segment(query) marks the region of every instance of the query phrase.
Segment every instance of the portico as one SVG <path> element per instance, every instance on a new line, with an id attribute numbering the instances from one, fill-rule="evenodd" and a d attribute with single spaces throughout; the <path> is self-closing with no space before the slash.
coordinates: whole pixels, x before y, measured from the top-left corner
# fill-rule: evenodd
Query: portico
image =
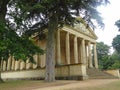
<path id="1" fill-rule="evenodd" d="M 96 47 L 96 41 L 97 37 L 94 32 L 89 26 L 88 28 L 84 22 L 84 24 L 80 23 L 80 24 L 75 25 L 75 27 L 65 26 L 62 28 L 57 30 L 56 34 L 55 55 L 56 76 L 57 77 L 66 77 L 71 76 L 69 77 L 79 76 L 83 78 L 84 80 L 84 77 L 87 77 L 86 69 L 89 68 L 98 68 L 97 56 Z M 15 61 L 13 56 L 10 56 L 8 60 L 9 61 L 3 61 L 1 62 L 2 70 L 2 77 L 5 78 L 9 78 L 6 76 L 4 77 L 5 73 L 6 75 L 8 71 L 12 73 L 13 72 L 20 71 L 20 72 L 24 71 L 24 73 L 28 74 L 28 69 L 29 71 L 31 70 L 34 74 L 34 70 L 42 70 L 41 72 L 45 72 L 45 67 L 46 65 L 45 60 L 46 54 L 42 55 L 34 55 L 34 57 L 36 64 L 32 64 L 28 59 L 26 62 L 24 62 L 21 60 Z M 41 47 L 41 48 L 45 50 L 46 48 L 46 39 L 41 40 L 40 41 L 36 35 L 35 40 L 35 44 L 36 44 Z M 13 78 L 12 75 L 11 77 Z M 93 49 L 93 53 L 92 51 Z M 62 70 L 62 74 L 61 72 Z M 42 75 L 44 75 L 43 73 Z M 34 78 L 34 75 L 33 76 Z M 31 77 L 32 79 L 32 76 Z"/>

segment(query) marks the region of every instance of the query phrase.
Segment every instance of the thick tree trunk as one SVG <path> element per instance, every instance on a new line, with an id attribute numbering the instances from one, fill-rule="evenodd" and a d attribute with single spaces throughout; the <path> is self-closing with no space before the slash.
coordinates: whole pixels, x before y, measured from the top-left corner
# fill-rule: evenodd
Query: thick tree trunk
<path id="1" fill-rule="evenodd" d="M 0 3 L 0 23 L 5 24 L 6 22 L 5 23 L 5 18 L 7 10 L 7 6 L 10 0 L 1 0 Z"/>
<path id="2" fill-rule="evenodd" d="M 46 72 L 45 81 L 47 82 L 51 82 L 55 81 L 55 36 L 57 28 L 57 21 L 56 17 L 55 17 L 51 19 L 49 23 L 48 31 L 47 40 L 47 45 L 46 60 Z"/>

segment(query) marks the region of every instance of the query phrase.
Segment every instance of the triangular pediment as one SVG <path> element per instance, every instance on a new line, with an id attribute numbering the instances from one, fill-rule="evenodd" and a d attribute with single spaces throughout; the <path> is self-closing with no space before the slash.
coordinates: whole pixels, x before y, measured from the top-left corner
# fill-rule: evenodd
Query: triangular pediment
<path id="1" fill-rule="evenodd" d="M 82 23 L 78 23 L 76 24 L 75 24 L 73 28 L 82 33 L 86 34 L 86 35 L 91 37 L 95 39 L 97 39 L 97 37 L 93 30 L 88 26 L 86 25 L 88 24 Z"/>

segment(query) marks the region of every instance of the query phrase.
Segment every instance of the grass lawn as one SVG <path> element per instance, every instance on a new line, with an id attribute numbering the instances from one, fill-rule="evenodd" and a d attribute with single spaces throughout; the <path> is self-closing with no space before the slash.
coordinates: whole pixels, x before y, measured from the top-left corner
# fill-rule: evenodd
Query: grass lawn
<path id="1" fill-rule="evenodd" d="M 39 88 L 41 89 L 39 90 L 44 90 L 44 88 L 48 87 L 48 90 L 53 90 L 49 88 L 51 87 L 62 86 L 67 85 L 68 87 L 70 83 L 71 84 L 72 82 L 73 86 L 76 85 L 77 82 L 79 86 L 79 82 L 80 82 L 80 84 L 83 82 L 85 81 L 59 81 L 58 81 L 51 83 L 46 83 L 43 81 L 41 81 L 37 80 L 39 81 L 25 80 L 24 81 L 20 80 L 21 81 L 7 81 L 3 83 L 0 83 L 0 90 L 33 90 Z M 59 90 L 120 90 L 120 80 L 118 80 L 113 82 L 103 85 L 105 84 L 97 85 L 90 86 L 90 87 L 86 85 L 86 83 L 87 82 L 87 84 L 91 84 L 91 85 L 94 83 L 89 83 L 92 81 L 86 81 L 85 82 L 85 86 L 83 87 L 78 87 L 80 88 L 76 87 L 75 89 L 70 88 L 72 89 L 56 89 Z M 97 80 L 96 81 L 97 83 Z"/>

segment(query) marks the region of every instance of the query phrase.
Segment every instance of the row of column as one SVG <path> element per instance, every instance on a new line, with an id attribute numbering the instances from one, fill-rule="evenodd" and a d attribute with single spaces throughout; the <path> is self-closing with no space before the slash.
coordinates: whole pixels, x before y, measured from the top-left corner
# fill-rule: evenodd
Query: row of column
<path id="1" fill-rule="evenodd" d="M 94 63 L 94 67 L 97 68 L 98 68 L 97 55 L 96 49 L 96 45 L 94 42 L 93 46 L 93 50 L 94 54 L 93 52 L 94 58 L 92 61 L 92 55 L 91 46 L 91 42 L 89 41 L 87 41 L 88 43 L 88 50 L 86 50 L 86 42 L 85 43 L 86 40 L 82 38 L 76 36 L 75 35 L 73 40 L 75 40 L 73 42 L 74 46 L 73 50 L 74 48 L 74 58 L 75 62 L 74 60 L 75 63 L 79 63 L 79 56 L 81 60 L 80 63 L 83 64 L 87 65 L 88 62 L 88 65 L 91 69 L 93 67 L 93 63 Z M 70 34 L 71 33 L 67 32 L 65 38 L 65 44 L 66 50 L 65 51 L 66 57 L 65 57 L 67 61 L 66 60 L 67 64 L 71 64 L 70 61 L 70 43 L 71 45 L 70 40 Z M 58 30 L 57 33 L 57 46 L 56 44 L 57 48 L 56 46 L 57 52 L 57 64 L 61 64 L 62 60 L 61 62 L 61 51 L 60 44 L 61 46 L 60 41 L 60 32 L 62 31 Z M 78 42 L 78 38 L 80 41 L 81 42 Z"/>
<path id="2" fill-rule="evenodd" d="M 14 58 L 15 57 L 10 56 L 8 60 L 7 61 L 3 61 L 2 59 L 1 64 L 1 70 L 3 71 L 5 71 L 16 70 L 14 71 L 19 70 L 23 70 L 27 69 L 25 70 L 32 69 L 36 69 L 38 67 L 44 68 L 45 66 L 45 61 L 43 60 L 42 59 L 44 56 L 44 55 L 39 56 L 41 55 L 34 55 L 35 64 L 34 64 L 28 61 L 30 60 L 28 60 L 25 62 L 21 60 L 16 61 Z M 40 59 L 41 58 L 41 61 Z"/>

